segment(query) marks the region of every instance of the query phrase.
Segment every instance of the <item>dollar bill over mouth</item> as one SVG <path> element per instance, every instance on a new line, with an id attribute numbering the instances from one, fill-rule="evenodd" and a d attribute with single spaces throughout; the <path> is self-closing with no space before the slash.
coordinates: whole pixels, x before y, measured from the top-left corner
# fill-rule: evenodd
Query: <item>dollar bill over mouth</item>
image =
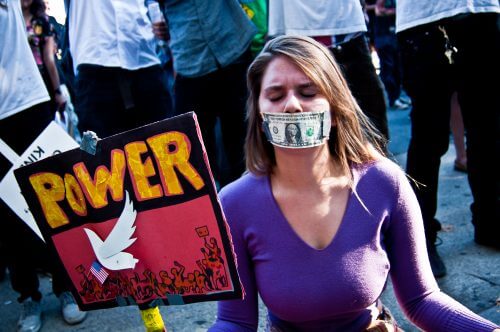
<path id="1" fill-rule="evenodd" d="M 307 148 L 322 145 L 329 137 L 331 126 L 330 111 L 322 111 L 320 112 L 281 113 L 270 113 L 262 112 L 263 120 L 263 128 L 268 141 L 275 146 L 290 148 Z"/>

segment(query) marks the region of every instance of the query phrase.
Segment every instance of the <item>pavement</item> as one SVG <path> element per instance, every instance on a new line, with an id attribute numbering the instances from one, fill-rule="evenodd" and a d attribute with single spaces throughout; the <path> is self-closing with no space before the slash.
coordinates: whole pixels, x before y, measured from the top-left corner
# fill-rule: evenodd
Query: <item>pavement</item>
<path id="1" fill-rule="evenodd" d="M 477 245 L 473 242 L 473 228 L 470 222 L 471 218 L 469 207 L 472 198 L 465 174 L 453 170 L 454 152 L 453 144 L 450 144 L 450 149 L 442 159 L 439 188 L 439 196 L 437 218 L 443 223 L 443 231 L 438 234 L 443 243 L 437 248 L 447 267 L 448 275 L 437 281 L 443 291 L 480 315 L 500 325 L 500 252 Z M 52 293 L 49 276 L 40 275 L 41 283 L 43 314 L 42 332 L 63 331 L 115 331 L 128 332 L 145 330 L 137 307 L 124 307 L 91 311 L 85 321 L 79 325 L 69 326 L 62 319 L 58 300 Z M 216 313 L 216 302 L 206 302 L 181 306 L 162 307 L 161 312 L 168 332 L 205 332 L 215 319 Z M 410 133 L 409 110 L 396 110 L 388 109 L 388 115 L 391 139 L 389 149 L 397 162 L 404 166 Z M 17 296 L 10 286 L 9 279 L 0 282 L 0 331 L 15 331 L 20 308 L 16 300 Z M 398 306 L 389 281 L 381 299 L 389 308 L 401 326 L 406 331 L 420 331 L 405 318 Z M 259 331 L 264 331 L 266 308 L 261 302 Z"/>

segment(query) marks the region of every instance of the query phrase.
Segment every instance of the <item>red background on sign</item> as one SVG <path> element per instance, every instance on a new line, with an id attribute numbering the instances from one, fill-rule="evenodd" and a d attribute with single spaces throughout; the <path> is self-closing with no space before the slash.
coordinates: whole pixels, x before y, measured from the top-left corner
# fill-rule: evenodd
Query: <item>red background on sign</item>
<path id="1" fill-rule="evenodd" d="M 131 246 L 124 250 L 139 260 L 134 269 L 115 271 L 106 270 L 109 274 L 119 273 L 131 279 L 136 271 L 142 278 L 144 270 L 149 269 L 156 275 L 162 270 L 170 272 L 174 261 L 181 263 L 186 269 L 186 273 L 201 269 L 195 262 L 204 258 L 200 248 L 204 248 L 204 239 L 199 237 L 195 229 L 204 226 L 208 227 L 209 233 L 207 240 L 215 238 L 220 249 L 222 249 L 222 242 L 218 227 L 209 196 L 207 195 L 188 202 L 138 213 L 135 222 L 136 229 L 132 237 L 138 238 Z M 88 223 L 53 236 L 53 242 L 68 273 L 75 287 L 79 290 L 82 276 L 75 268 L 82 264 L 86 271 L 89 271 L 92 263 L 97 259 L 86 234 L 84 228 L 93 230 L 104 241 L 118 220 L 116 218 L 104 222 L 96 223 Z M 225 266 L 228 285 L 217 292 L 233 289 L 227 266 Z M 227 263 L 227 258 L 221 250 L 222 259 Z M 82 302 L 86 302 L 82 297 Z"/>

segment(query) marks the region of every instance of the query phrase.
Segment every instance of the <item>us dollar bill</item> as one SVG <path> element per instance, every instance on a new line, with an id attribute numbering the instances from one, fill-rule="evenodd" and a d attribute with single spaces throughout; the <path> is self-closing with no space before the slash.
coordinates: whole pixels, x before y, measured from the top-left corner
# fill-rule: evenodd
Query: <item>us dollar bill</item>
<path id="1" fill-rule="evenodd" d="M 272 144 L 283 147 L 296 148 L 303 148 L 317 146 L 323 144 L 330 134 L 331 122 L 328 110 L 325 112 L 313 112 L 291 113 L 262 113 L 263 117 L 263 127 L 267 138 Z"/>

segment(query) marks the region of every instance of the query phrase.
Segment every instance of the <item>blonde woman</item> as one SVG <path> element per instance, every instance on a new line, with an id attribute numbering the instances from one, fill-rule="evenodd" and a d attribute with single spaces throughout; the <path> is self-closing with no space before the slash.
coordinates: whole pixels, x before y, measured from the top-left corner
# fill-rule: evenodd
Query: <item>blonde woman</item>
<path id="1" fill-rule="evenodd" d="M 493 331 L 497 326 L 475 314 L 440 291 L 432 273 L 426 252 L 423 226 L 419 207 L 408 181 L 401 169 L 382 155 L 377 142 L 381 140 L 356 103 L 338 66 L 327 49 L 308 37 L 283 36 L 270 41 L 248 69 L 249 96 L 246 153 L 248 173 L 222 190 L 220 195 L 224 212 L 230 227 L 238 262 L 238 269 L 246 294 L 245 299 L 219 302 L 217 321 L 209 331 L 256 331 L 258 323 L 258 293 L 268 307 L 269 331 L 373 331 L 384 328 L 398 330 L 396 324 L 380 303 L 379 298 L 390 274 L 399 302 L 410 319 L 420 328 L 430 331 Z M 305 128 L 311 138 L 304 137 L 301 146 L 288 144 L 281 134 L 287 123 L 293 122 Z"/>

